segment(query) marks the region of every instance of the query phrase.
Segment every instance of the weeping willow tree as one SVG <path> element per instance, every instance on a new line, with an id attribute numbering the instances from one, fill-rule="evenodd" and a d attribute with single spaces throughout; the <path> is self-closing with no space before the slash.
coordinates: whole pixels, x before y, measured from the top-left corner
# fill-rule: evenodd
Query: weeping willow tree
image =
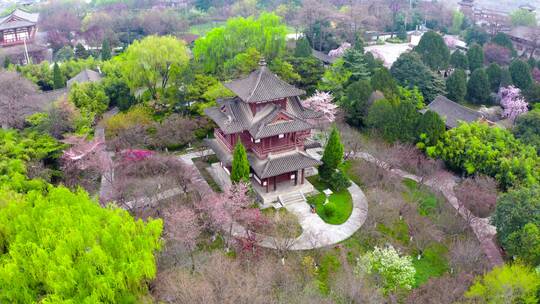
<path id="1" fill-rule="evenodd" d="M 241 17 L 229 19 L 225 26 L 213 29 L 204 37 L 196 41 L 193 51 L 195 60 L 200 63 L 206 73 L 218 74 L 222 73 L 226 62 L 234 59 L 237 55 L 245 52 L 251 48 L 255 48 L 267 60 L 271 60 L 282 55 L 285 50 L 286 44 L 286 26 L 281 22 L 281 18 L 272 13 L 262 13 L 256 20 L 252 17 L 246 18 Z"/>

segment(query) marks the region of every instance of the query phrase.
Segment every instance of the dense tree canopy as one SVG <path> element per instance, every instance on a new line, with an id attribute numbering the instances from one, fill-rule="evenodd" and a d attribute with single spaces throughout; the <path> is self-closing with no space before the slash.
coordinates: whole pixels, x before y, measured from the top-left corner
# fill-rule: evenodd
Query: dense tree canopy
<path id="1" fill-rule="evenodd" d="M 450 52 L 443 39 L 441 35 L 433 31 L 429 31 L 422 36 L 418 45 L 414 50 L 419 53 L 421 57 L 423 62 L 433 70 L 437 71 L 445 69 L 448 67 Z"/>
<path id="2" fill-rule="evenodd" d="M 467 76 L 464 70 L 460 69 L 456 69 L 446 80 L 446 85 L 447 97 L 452 100 L 459 103 L 463 103 L 467 92 Z"/>
<path id="3" fill-rule="evenodd" d="M 411 88 L 415 86 L 421 91 L 424 97 L 428 102 L 433 100 L 438 95 L 445 95 L 445 85 L 443 80 L 439 76 L 435 74 L 425 65 L 422 62 L 419 55 L 415 52 L 403 53 L 392 66 L 391 71 L 392 74 L 401 85 Z"/>
<path id="4" fill-rule="evenodd" d="M 510 73 L 512 78 L 512 82 L 519 88 L 523 90 L 529 89 L 533 83 L 530 66 L 526 62 L 522 60 L 514 60 L 511 64 L 509 68 Z"/>
<path id="5" fill-rule="evenodd" d="M 445 161 L 449 167 L 470 174 L 480 173 L 494 177 L 504 189 L 514 186 L 535 184 L 540 179 L 540 160 L 535 149 L 520 142 L 507 130 L 499 128 L 494 128 L 482 123 L 463 123 L 458 127 L 447 131 L 439 143 L 427 149 L 429 156 L 438 157 Z"/>
<path id="6" fill-rule="evenodd" d="M 526 114 L 519 116 L 515 122 L 515 126 L 512 130 L 515 136 L 521 141 L 526 144 L 533 145 L 540 153 L 540 110 L 536 109 L 531 111 Z"/>
<path id="7" fill-rule="evenodd" d="M 116 64 L 118 64 L 123 77 L 132 91 L 134 92 L 142 88 L 149 90 L 153 98 L 158 98 L 158 90 L 163 90 L 181 74 L 186 67 L 189 59 L 187 49 L 184 42 L 171 36 L 149 36 L 140 41 L 136 41 L 128 47 L 124 53 L 117 59 Z"/>
<path id="8" fill-rule="evenodd" d="M 518 188 L 510 191 L 500 196 L 498 200 L 492 222 L 497 228 L 497 237 L 502 246 L 512 255 L 520 258 L 525 262 L 533 266 L 540 265 L 540 251 L 538 251 L 540 244 L 540 234 L 538 230 L 540 227 L 540 188 L 536 185 L 530 188 Z"/>
<path id="9" fill-rule="evenodd" d="M 469 66 L 469 69 L 472 73 L 475 69 L 482 68 L 484 64 L 484 55 L 483 50 L 481 46 L 477 44 L 474 44 L 468 49 L 467 54 Z"/>
<path id="10" fill-rule="evenodd" d="M 490 83 L 490 88 L 492 92 L 498 92 L 500 85 L 501 87 L 502 70 L 500 66 L 496 63 L 492 63 L 486 68 L 486 72 L 488 77 L 489 85 Z"/>
<path id="11" fill-rule="evenodd" d="M 471 75 L 469 80 L 467 84 L 467 96 L 469 100 L 475 103 L 480 104 L 485 104 L 490 102 L 490 86 L 489 82 L 488 77 L 484 69 L 476 69 Z"/>
<path id="12" fill-rule="evenodd" d="M 23 196 L 6 190 L 0 191 L 0 249 L 0 258 L 2 262 L 0 268 L 0 298 L 2 302 L 16 303 L 29 302 L 55 302 L 62 301 L 82 303 L 98 302 L 121 303 L 134 303 L 147 290 L 146 281 L 154 278 L 156 274 L 154 252 L 160 248 L 161 220 L 150 220 L 146 224 L 141 220 L 135 220 L 125 211 L 114 207 L 103 208 L 83 191 L 73 193 L 62 187 L 50 187 L 46 195 L 36 191 Z"/>
<path id="13" fill-rule="evenodd" d="M 245 52 L 248 48 L 253 47 L 259 52 L 269 61 L 283 54 L 286 44 L 286 27 L 281 21 L 279 17 L 272 13 L 263 13 L 256 19 L 239 17 L 228 20 L 225 26 L 213 29 L 204 37 L 196 41 L 193 51 L 195 60 L 201 63 L 205 72 L 212 73 L 222 73 L 225 62 L 232 59 L 238 54 Z"/>
<path id="14" fill-rule="evenodd" d="M 469 64 L 467 55 L 462 52 L 463 51 L 457 50 L 451 54 L 449 64 L 455 68 L 459 68 L 464 70 L 468 70 L 469 68 Z"/>
<path id="15" fill-rule="evenodd" d="M 537 24 L 536 17 L 535 13 L 529 11 L 525 9 L 519 8 L 510 14 L 510 18 L 513 25 L 516 26 L 534 26 Z"/>
<path id="16" fill-rule="evenodd" d="M 538 303 L 537 293 L 540 288 L 540 277 L 535 271 L 527 267 L 517 264 L 505 265 L 497 267 L 476 281 L 465 295 L 474 302 L 478 301 L 482 303 Z"/>

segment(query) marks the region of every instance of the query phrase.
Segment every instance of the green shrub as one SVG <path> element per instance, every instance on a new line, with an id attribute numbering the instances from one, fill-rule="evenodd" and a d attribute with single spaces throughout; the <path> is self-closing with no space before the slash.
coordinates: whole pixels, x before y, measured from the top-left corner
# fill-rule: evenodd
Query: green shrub
<path id="1" fill-rule="evenodd" d="M 347 177 L 341 170 L 337 170 L 331 175 L 329 180 L 328 181 L 330 187 L 333 191 L 338 192 L 339 192 L 348 188 L 351 184 L 350 180 Z"/>

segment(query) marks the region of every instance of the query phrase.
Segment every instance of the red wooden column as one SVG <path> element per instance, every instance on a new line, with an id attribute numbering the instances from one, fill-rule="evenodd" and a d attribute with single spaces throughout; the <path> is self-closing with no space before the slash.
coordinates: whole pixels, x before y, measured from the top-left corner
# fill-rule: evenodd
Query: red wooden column
<path id="1" fill-rule="evenodd" d="M 275 175 L 273 178 L 273 190 L 276 191 L 277 187 L 277 180 Z"/>
<path id="2" fill-rule="evenodd" d="M 294 184 L 296 187 L 298 184 L 298 171 L 295 171 L 294 175 L 295 173 L 295 177 Z"/>
<path id="3" fill-rule="evenodd" d="M 302 169 L 301 174 L 301 184 L 304 184 L 304 170 L 306 169 Z"/>
<path id="4" fill-rule="evenodd" d="M 267 178 L 266 178 L 262 181 L 266 181 L 266 193 L 270 192 L 269 191 L 269 184 L 270 180 Z"/>

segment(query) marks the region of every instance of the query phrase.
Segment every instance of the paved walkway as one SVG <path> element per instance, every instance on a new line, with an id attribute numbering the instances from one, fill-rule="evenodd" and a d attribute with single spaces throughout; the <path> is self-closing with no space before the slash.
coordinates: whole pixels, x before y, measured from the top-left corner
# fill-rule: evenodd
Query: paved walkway
<path id="1" fill-rule="evenodd" d="M 286 209 L 297 216 L 300 224 L 303 230 L 301 235 L 295 239 L 281 239 L 266 235 L 256 234 L 260 246 L 275 249 L 279 248 L 289 250 L 306 250 L 330 246 L 340 242 L 352 236 L 364 223 L 367 217 L 368 205 L 367 200 L 363 192 L 356 184 L 353 183 L 348 189 L 351 194 L 353 203 L 353 210 L 351 215 L 347 221 L 340 225 L 333 225 L 325 223 L 317 214 L 311 212 L 308 203 L 297 203 L 284 205 Z M 202 197 L 212 193 L 212 189 L 200 174 L 198 170 L 196 170 L 198 176 L 194 179 L 194 188 L 199 192 Z M 194 152 L 180 156 L 180 159 L 184 161 L 189 165 L 195 166 L 191 159 L 205 155 L 213 154 L 212 150 L 206 150 L 201 152 Z M 238 224 L 234 224 L 232 231 L 233 237 L 243 238 L 246 234 L 245 228 Z"/>
<path id="2" fill-rule="evenodd" d="M 110 168 L 112 169 L 103 173 L 101 177 L 101 181 L 99 193 L 100 202 L 103 203 L 108 202 L 112 196 L 114 175 L 114 168 Z M 98 139 L 103 141 L 103 143 L 106 143 L 105 132 L 104 127 L 101 123 L 105 119 L 118 113 L 120 111 L 116 106 L 103 114 L 101 121 L 97 125 L 95 129 L 95 137 Z M 109 150 L 107 154 L 108 155 L 110 163 L 114 163 L 112 159 L 115 153 Z"/>
<path id="3" fill-rule="evenodd" d="M 490 224 L 488 219 L 475 217 L 470 211 L 460 206 L 460 204 L 454 192 L 454 187 L 456 184 L 456 180 L 454 176 L 449 175 L 444 177 L 438 177 L 434 179 L 429 179 L 423 182 L 426 185 L 441 192 L 446 199 L 469 224 L 480 243 L 482 249 L 490 262 L 491 266 L 497 266 L 504 263 L 500 250 L 494 239 L 496 235 L 496 228 Z M 353 156 L 373 163 L 403 178 L 408 178 L 420 182 L 422 178 L 399 169 L 392 168 L 389 164 L 379 160 L 368 153 L 362 152 L 358 152 Z"/>

